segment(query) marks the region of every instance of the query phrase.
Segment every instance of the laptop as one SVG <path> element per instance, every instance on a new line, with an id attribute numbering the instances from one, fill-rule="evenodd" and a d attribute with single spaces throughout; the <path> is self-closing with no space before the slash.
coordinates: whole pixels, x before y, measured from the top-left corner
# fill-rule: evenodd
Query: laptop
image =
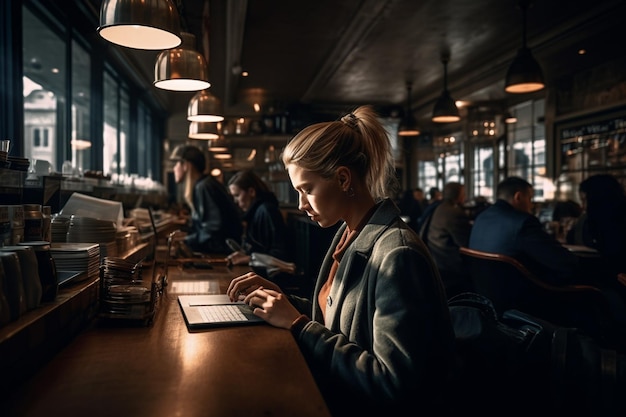
<path id="1" fill-rule="evenodd" d="M 266 322 L 261 318 L 254 315 L 251 308 L 247 304 L 240 302 L 231 302 L 229 298 L 226 294 L 203 294 L 201 295 L 178 295 L 178 301 L 180 306 L 186 323 L 189 330 L 206 328 L 256 324 Z"/>

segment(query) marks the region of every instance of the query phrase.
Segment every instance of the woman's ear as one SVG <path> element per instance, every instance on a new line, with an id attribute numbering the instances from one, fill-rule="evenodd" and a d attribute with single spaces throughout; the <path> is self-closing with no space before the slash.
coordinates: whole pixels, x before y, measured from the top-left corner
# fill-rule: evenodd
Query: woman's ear
<path id="1" fill-rule="evenodd" d="M 347 191 L 351 186 L 351 172 L 348 168 L 344 166 L 341 166 L 337 169 L 336 174 L 340 186 L 343 191 Z"/>

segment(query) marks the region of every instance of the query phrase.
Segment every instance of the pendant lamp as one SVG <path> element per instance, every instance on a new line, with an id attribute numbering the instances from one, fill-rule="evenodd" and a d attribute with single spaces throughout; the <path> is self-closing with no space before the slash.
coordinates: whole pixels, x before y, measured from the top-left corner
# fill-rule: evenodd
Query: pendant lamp
<path id="1" fill-rule="evenodd" d="M 211 87 L 208 78 L 208 67 L 204 56 L 195 49 L 195 35 L 187 32 L 182 32 L 181 34 L 183 41 L 180 47 L 161 52 L 157 57 L 155 65 L 155 78 L 154 85 L 159 88 L 167 90 L 178 91 L 198 91 Z"/>
<path id="2" fill-rule="evenodd" d="M 447 64 L 449 60 L 448 56 L 444 55 L 442 58 L 442 62 L 444 66 L 444 87 L 442 93 L 436 102 L 433 111 L 432 121 L 438 123 L 447 123 L 458 122 L 460 119 L 459 111 L 447 88 Z"/>
<path id="3" fill-rule="evenodd" d="M 517 117 L 516 117 L 509 112 L 508 111 L 503 115 L 503 119 L 506 124 L 512 124 L 517 122 Z"/>
<path id="4" fill-rule="evenodd" d="M 214 140 L 219 138 L 219 130 L 216 122 L 190 122 L 189 127 L 189 132 L 188 137 L 192 139 L 209 140 Z"/>
<path id="5" fill-rule="evenodd" d="M 545 84 L 542 70 L 540 66 L 533 56 L 526 44 L 526 13 L 530 4 L 530 0 L 520 0 L 519 4 L 522 11 L 523 21 L 522 46 L 518 51 L 517 55 L 511 64 L 507 72 L 505 82 L 505 91 L 509 93 L 528 93 L 538 91 L 544 88 Z"/>
<path id="6" fill-rule="evenodd" d="M 215 122 L 219 122 L 224 120 L 221 102 L 218 98 L 205 89 L 200 91 L 193 96 L 188 105 L 187 120 L 192 121 Z"/>
<path id="7" fill-rule="evenodd" d="M 131 48 L 147 50 L 158 50 L 169 49 L 179 46 L 182 41 L 180 34 L 180 20 L 178 12 L 171 0 L 103 0 L 100 11 L 98 32 L 101 37 L 112 43 Z"/>
<path id="8" fill-rule="evenodd" d="M 411 91 L 412 83 L 407 81 L 407 104 L 405 116 L 402 120 L 399 126 L 398 131 L 398 136 L 417 136 L 421 133 L 418 127 L 417 121 L 411 109 Z"/>

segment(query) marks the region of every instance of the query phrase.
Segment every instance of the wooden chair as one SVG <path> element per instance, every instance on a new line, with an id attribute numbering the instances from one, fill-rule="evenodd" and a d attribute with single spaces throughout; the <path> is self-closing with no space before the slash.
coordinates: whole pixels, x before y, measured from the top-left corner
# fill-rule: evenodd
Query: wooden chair
<path id="1" fill-rule="evenodd" d="M 469 270 L 475 292 L 482 294 L 491 299 L 497 311 L 501 316 L 506 310 L 516 309 L 563 326 L 576 327 L 586 330 L 590 335 L 603 339 L 612 339 L 616 328 L 621 328 L 626 321 L 626 303 L 615 293 L 590 285 L 555 285 L 542 280 L 515 258 L 505 255 L 461 247 L 460 254 Z"/>

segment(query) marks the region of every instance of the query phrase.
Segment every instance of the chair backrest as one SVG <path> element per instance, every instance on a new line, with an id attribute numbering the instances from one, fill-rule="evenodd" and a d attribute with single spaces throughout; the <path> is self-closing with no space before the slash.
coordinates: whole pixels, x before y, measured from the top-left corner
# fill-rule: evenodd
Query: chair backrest
<path id="1" fill-rule="evenodd" d="M 474 291 L 490 298 L 500 317 L 507 310 L 514 309 L 522 311 L 563 326 L 582 329 L 599 342 L 611 346 L 626 346 L 626 304 L 621 295 L 608 288 L 600 288 L 589 285 L 556 285 L 546 282 L 535 275 L 518 260 L 509 256 L 461 247 L 460 254 L 469 269 Z"/>
<path id="2" fill-rule="evenodd" d="M 510 256 L 461 247 L 459 251 L 463 260 L 468 268 L 475 291 L 486 296 L 491 299 L 500 314 L 508 309 L 517 309 L 530 312 L 539 299 L 567 297 L 569 295 L 575 296 L 582 293 L 601 293 L 598 288 L 587 285 L 554 285 L 539 278 L 518 260 Z"/>

